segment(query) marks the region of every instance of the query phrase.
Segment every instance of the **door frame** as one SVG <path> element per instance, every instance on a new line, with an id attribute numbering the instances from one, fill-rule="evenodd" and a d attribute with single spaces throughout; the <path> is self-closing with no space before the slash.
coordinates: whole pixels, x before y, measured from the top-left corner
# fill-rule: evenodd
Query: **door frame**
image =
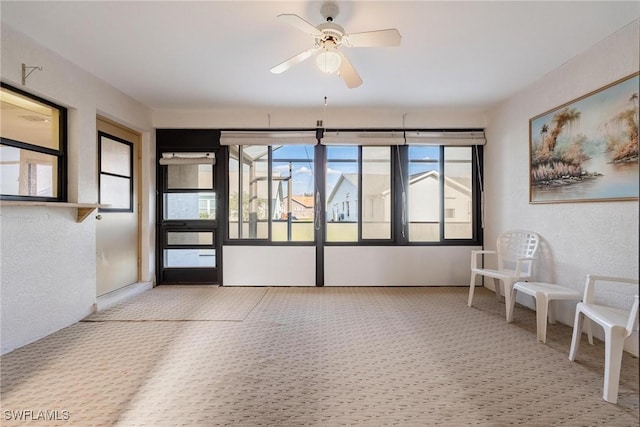
<path id="1" fill-rule="evenodd" d="M 142 277 L 142 202 L 142 181 L 141 177 L 142 165 L 141 159 L 142 155 L 142 134 L 139 132 L 98 114 L 96 117 L 96 151 L 99 146 L 99 139 L 102 134 L 111 137 L 115 140 L 122 140 L 132 145 L 132 178 L 133 182 L 132 195 L 132 207 L 136 215 L 136 254 L 136 282 L 124 285 L 119 288 L 109 291 L 103 295 L 98 295 L 98 278 L 96 278 L 96 294 L 98 297 L 121 289 L 132 284 L 140 282 Z M 99 192 L 100 154 L 98 150 L 96 159 L 97 188 Z M 109 212 L 101 212 L 99 208 L 96 218 L 103 214 Z M 96 240 L 96 250 L 98 243 Z"/>
<path id="2" fill-rule="evenodd" d="M 223 196 L 226 170 L 220 159 L 220 131 L 208 129 L 156 129 L 156 250 L 155 254 L 156 264 L 156 279 L 157 285 L 167 284 L 222 285 L 222 264 L 223 257 L 222 250 L 223 234 L 225 229 L 224 224 L 220 219 L 226 208 Z M 167 185 L 165 173 L 166 167 L 159 164 L 163 152 L 204 152 L 215 153 L 216 161 L 213 168 L 213 191 L 216 196 L 216 220 L 206 220 L 164 220 L 164 191 Z M 176 231 L 179 226 L 184 231 L 213 231 L 216 262 L 213 276 L 208 276 L 196 268 L 189 269 L 183 268 L 165 269 L 163 260 L 167 231 Z"/>

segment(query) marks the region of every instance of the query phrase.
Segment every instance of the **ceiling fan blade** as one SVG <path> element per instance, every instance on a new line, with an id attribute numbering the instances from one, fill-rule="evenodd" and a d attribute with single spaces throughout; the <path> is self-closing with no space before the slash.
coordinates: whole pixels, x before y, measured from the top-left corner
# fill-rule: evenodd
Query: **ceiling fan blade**
<path id="1" fill-rule="evenodd" d="M 275 74 L 279 74 L 290 69 L 294 65 L 299 63 L 309 58 L 314 55 L 317 51 L 322 48 L 318 47 L 316 48 L 312 48 L 302 52 L 283 62 L 277 65 L 270 69 L 271 72 Z"/>
<path id="2" fill-rule="evenodd" d="M 340 52 L 341 60 L 341 64 L 339 70 L 339 74 L 349 88 L 355 88 L 361 85 L 363 81 L 362 80 L 353 66 L 343 53 Z"/>
<path id="3" fill-rule="evenodd" d="M 352 47 L 377 47 L 396 46 L 400 45 L 401 39 L 402 38 L 398 30 L 394 28 L 395 29 L 389 29 L 357 33 L 347 35 L 342 38 L 343 43 L 347 46 Z"/>
<path id="4" fill-rule="evenodd" d="M 281 14 L 276 16 L 288 24 L 297 28 L 307 34 L 312 36 L 319 37 L 323 37 L 323 33 L 314 26 L 302 18 L 297 15 L 293 14 Z"/>

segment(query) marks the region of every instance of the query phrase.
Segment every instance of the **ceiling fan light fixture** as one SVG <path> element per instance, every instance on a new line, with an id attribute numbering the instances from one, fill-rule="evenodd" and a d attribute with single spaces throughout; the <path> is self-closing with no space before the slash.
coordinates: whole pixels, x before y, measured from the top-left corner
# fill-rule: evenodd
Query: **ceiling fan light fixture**
<path id="1" fill-rule="evenodd" d="M 342 61 L 341 57 L 337 52 L 330 50 L 323 50 L 316 58 L 316 62 L 319 69 L 324 73 L 328 74 L 332 74 L 338 71 L 340 67 Z"/>

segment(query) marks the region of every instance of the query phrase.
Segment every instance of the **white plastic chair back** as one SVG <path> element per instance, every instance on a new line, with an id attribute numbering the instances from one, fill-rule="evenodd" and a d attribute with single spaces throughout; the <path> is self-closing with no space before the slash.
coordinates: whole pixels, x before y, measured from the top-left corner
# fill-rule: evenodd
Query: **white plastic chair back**
<path id="1" fill-rule="evenodd" d="M 515 271 L 518 259 L 527 258 L 534 258 L 539 245 L 539 235 L 533 232 L 517 230 L 513 230 L 502 233 L 498 238 L 496 244 L 498 255 L 498 269 Z M 533 272 L 533 260 L 521 260 L 520 278 L 528 278 L 532 276 Z"/>

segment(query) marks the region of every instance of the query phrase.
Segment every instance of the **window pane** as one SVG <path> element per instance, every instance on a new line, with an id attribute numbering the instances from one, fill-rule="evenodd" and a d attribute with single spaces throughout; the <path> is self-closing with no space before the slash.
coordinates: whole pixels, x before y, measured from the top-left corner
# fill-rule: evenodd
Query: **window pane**
<path id="1" fill-rule="evenodd" d="M 100 155 L 100 168 L 101 172 L 119 175 L 125 177 L 130 177 L 132 169 L 132 160 L 131 156 L 132 146 L 122 142 L 114 140 L 106 136 L 101 136 L 100 143 L 101 148 Z"/>
<path id="2" fill-rule="evenodd" d="M 345 242 L 358 241 L 358 228 L 359 208 L 358 191 L 359 187 L 358 170 L 358 147 L 346 146 L 331 146 L 326 149 L 327 157 L 326 182 L 327 186 L 326 218 L 327 222 L 326 233 L 327 241 Z"/>
<path id="3" fill-rule="evenodd" d="M 213 165 L 209 164 L 173 164 L 171 165 L 167 165 L 168 189 L 213 189 Z"/>
<path id="4" fill-rule="evenodd" d="M 272 215 L 272 241 L 313 241 L 315 237 L 314 228 L 315 200 L 314 196 L 315 188 L 314 165 L 314 147 L 310 145 L 290 145 L 286 146 L 274 146 L 272 150 L 272 176 L 273 184 L 272 195 L 275 199 Z"/>
<path id="5" fill-rule="evenodd" d="M 110 205 L 105 209 L 131 209 L 131 179 L 112 176 L 110 175 L 100 174 L 100 203 L 103 204 Z"/>
<path id="6" fill-rule="evenodd" d="M 472 217 L 472 147 L 445 147 L 444 152 L 444 163 L 445 181 L 444 192 L 445 214 L 445 224 L 444 231 L 446 239 L 469 239 L 473 238 Z"/>
<path id="7" fill-rule="evenodd" d="M 164 215 L 164 219 L 170 220 L 191 219 L 206 219 L 208 220 L 216 218 L 216 213 L 215 192 L 206 192 L 200 193 L 191 192 L 187 193 L 164 193 L 165 201 L 164 206 L 165 210 Z"/>
<path id="8" fill-rule="evenodd" d="M 326 229 L 326 240 L 332 242 L 358 242 L 358 226 L 357 222 L 328 222 Z"/>
<path id="9" fill-rule="evenodd" d="M 416 242 L 440 241 L 440 189 L 439 176 L 440 148 L 435 146 L 410 146 L 408 150 L 409 166 L 409 182 L 404 184 L 407 195 L 409 231 L 409 241 Z"/>
<path id="10" fill-rule="evenodd" d="M 216 260 L 215 249 L 164 249 L 164 268 L 179 268 L 202 267 L 216 267 Z"/>
<path id="11" fill-rule="evenodd" d="M 390 147 L 362 147 L 362 154 L 362 239 L 391 239 L 391 168 Z"/>
<path id="12" fill-rule="evenodd" d="M 2 117 L 0 124 L 0 135 L 4 138 L 48 148 L 56 150 L 60 149 L 59 131 L 60 113 L 57 109 L 3 87 L 0 91 L 0 98 Z"/>
<path id="13" fill-rule="evenodd" d="M 242 238 L 259 239 L 264 239 L 268 238 L 268 218 L 270 202 L 269 197 L 268 172 L 268 162 L 264 159 L 260 158 L 247 164 L 242 164 L 243 185 L 242 189 L 243 197 L 242 216 L 241 221 L 243 229 Z"/>
<path id="14" fill-rule="evenodd" d="M 167 245 L 213 245 L 213 232 L 167 232 Z"/>
<path id="15" fill-rule="evenodd" d="M 44 197 L 57 197 L 57 157 L 45 154 L 2 145 L 0 145 L 0 182 L 1 194 L 6 195 Z"/>
<path id="16" fill-rule="evenodd" d="M 241 239 L 267 239 L 268 235 L 269 208 L 273 206 L 273 201 L 269 202 L 268 167 L 268 146 L 229 146 L 229 198 L 228 202 L 229 208 L 229 237 Z"/>
<path id="17" fill-rule="evenodd" d="M 270 160 L 267 146 L 229 146 L 229 239 L 269 239 L 273 241 L 313 241 L 315 236 L 313 222 L 315 211 L 314 145 L 300 145 L 272 146 Z M 271 176 L 269 176 L 269 161 L 271 161 Z M 269 236 L 269 225 L 271 221 L 271 236 Z"/>

